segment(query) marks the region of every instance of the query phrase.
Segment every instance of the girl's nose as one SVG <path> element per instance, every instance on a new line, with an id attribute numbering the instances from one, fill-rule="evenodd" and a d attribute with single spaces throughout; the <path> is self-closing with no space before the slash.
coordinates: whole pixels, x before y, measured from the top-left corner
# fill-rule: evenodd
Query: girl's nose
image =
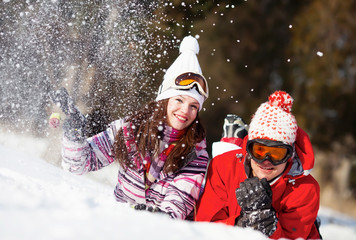
<path id="1" fill-rule="evenodd" d="M 188 113 L 189 111 L 189 104 L 183 104 L 181 108 L 181 111 L 184 113 Z"/>

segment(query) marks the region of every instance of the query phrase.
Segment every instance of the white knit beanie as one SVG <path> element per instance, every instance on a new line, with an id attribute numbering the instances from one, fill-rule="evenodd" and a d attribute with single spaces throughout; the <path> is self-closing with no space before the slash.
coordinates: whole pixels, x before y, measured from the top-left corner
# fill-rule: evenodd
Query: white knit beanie
<path id="1" fill-rule="evenodd" d="M 164 80 L 160 86 L 156 100 L 157 101 L 169 98 L 180 95 L 187 95 L 194 98 L 198 101 L 200 105 L 199 110 L 201 110 L 203 102 L 207 99 L 202 95 L 194 88 L 188 90 L 180 89 L 175 89 L 175 81 L 178 76 L 184 73 L 188 73 L 189 72 L 201 75 L 205 79 L 202 73 L 198 60 L 197 55 L 199 52 L 199 45 L 197 39 L 191 36 L 186 36 L 182 41 L 180 45 L 180 54 L 170 67 L 167 70 L 164 76 Z"/>
<path id="2" fill-rule="evenodd" d="M 293 102 L 293 98 L 287 93 L 282 91 L 277 91 L 269 96 L 269 101 L 262 104 L 260 106 L 257 110 L 252 119 L 249 127 L 248 138 L 249 140 L 258 139 L 265 139 L 283 142 L 283 143 L 291 145 L 295 142 L 297 129 L 298 128 L 297 123 L 295 117 L 291 114 L 291 110 Z"/>

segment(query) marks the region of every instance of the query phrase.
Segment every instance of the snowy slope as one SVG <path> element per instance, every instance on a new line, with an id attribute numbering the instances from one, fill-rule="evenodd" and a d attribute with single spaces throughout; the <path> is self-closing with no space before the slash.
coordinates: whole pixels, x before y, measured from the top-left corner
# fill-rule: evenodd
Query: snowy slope
<path id="1" fill-rule="evenodd" d="M 197 223 L 170 219 L 163 215 L 135 211 L 125 204 L 115 202 L 112 187 L 97 182 L 85 176 L 78 176 L 68 173 L 57 167 L 51 165 L 39 158 L 27 153 L 16 153 L 11 147 L 0 145 L 0 239 L 4 240 L 17 239 L 35 240 L 70 239 L 152 239 L 158 234 L 166 239 L 248 239 L 259 240 L 266 239 L 261 233 L 248 229 L 243 229 L 210 223 Z M 326 240 L 344 239 L 356 239 L 356 220 L 347 217 L 327 209 L 322 208 L 320 214 L 322 221 L 321 233 Z"/>

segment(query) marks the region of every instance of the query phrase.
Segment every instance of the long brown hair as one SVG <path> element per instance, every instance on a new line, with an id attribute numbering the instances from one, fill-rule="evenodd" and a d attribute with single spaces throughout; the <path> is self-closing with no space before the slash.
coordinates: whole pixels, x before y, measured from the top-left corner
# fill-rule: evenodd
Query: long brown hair
<path id="1" fill-rule="evenodd" d="M 135 127 L 133 131 L 139 152 L 145 157 L 148 151 L 151 157 L 157 155 L 159 150 L 159 139 L 163 133 L 161 128 L 158 127 L 166 123 L 167 107 L 169 99 L 165 99 L 157 102 L 155 101 L 150 102 L 141 109 L 129 117 L 127 121 L 131 122 Z M 174 172 L 183 167 L 185 157 L 191 152 L 196 144 L 204 139 L 206 135 L 205 129 L 201 123 L 198 114 L 196 118 L 187 128 L 186 132 L 173 149 L 167 159 L 163 169 L 166 173 L 170 172 Z M 134 165 L 129 158 L 126 146 L 124 141 L 122 128 L 115 137 L 114 150 L 116 159 L 123 168 L 134 168 Z"/>

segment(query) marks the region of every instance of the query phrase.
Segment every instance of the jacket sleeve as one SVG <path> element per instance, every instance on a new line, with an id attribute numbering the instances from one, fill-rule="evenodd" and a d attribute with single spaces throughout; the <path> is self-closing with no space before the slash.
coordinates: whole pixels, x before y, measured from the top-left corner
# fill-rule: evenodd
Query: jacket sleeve
<path id="1" fill-rule="evenodd" d="M 230 216 L 228 206 L 228 183 L 224 179 L 225 172 L 224 172 L 223 168 L 220 168 L 223 158 L 225 154 L 216 157 L 212 159 L 209 165 L 205 187 L 202 195 L 197 206 L 197 212 L 195 218 L 196 221 L 221 222 L 230 225 L 234 225 L 236 219 L 239 215 Z"/>
<path id="2" fill-rule="evenodd" d="M 112 122 L 106 130 L 94 136 L 87 139 L 82 142 L 75 142 L 71 141 L 64 137 L 63 136 L 62 143 L 62 167 L 66 170 L 78 174 L 82 174 L 86 173 L 90 171 L 95 171 L 100 169 L 114 162 L 114 156 L 113 145 L 115 136 L 117 132 L 121 125 L 121 120 L 117 120 Z"/>
<path id="3" fill-rule="evenodd" d="M 314 236 L 310 236 L 310 233 L 315 232 L 312 228 L 315 228 L 314 223 L 316 219 L 319 208 L 319 202 L 320 198 L 319 192 L 320 190 L 317 181 L 310 175 L 302 179 L 298 179 L 294 185 L 288 189 L 291 189 L 285 193 L 285 199 L 283 199 L 281 204 L 282 208 L 277 214 L 278 222 L 276 231 L 270 237 L 274 239 L 284 238 L 293 239 L 299 238 L 308 239 L 319 239 L 320 235 Z"/>
<path id="4" fill-rule="evenodd" d="M 205 148 L 199 151 L 197 157 L 188 164 L 182 168 L 179 172 L 174 178 L 168 187 L 167 191 L 163 200 L 160 205 L 160 209 L 170 214 L 174 218 L 182 219 L 186 219 L 188 215 L 192 212 L 195 207 L 201 191 L 202 185 L 204 179 L 208 161 L 208 154 Z"/>

